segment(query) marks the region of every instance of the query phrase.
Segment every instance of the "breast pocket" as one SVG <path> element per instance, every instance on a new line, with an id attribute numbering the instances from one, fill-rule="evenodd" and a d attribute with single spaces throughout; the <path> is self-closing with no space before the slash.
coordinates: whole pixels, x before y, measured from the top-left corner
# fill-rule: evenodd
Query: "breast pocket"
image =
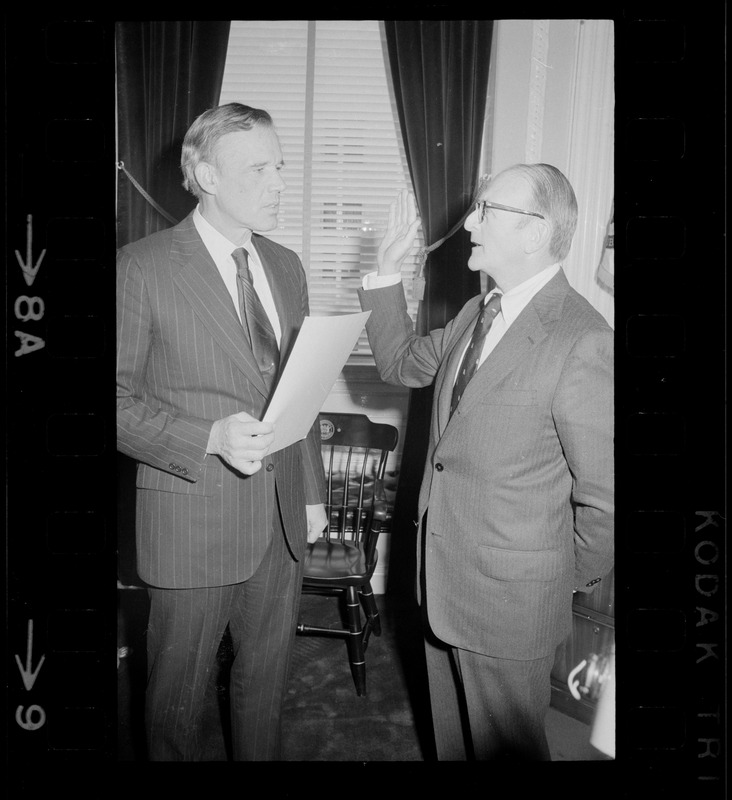
<path id="1" fill-rule="evenodd" d="M 536 391 L 532 390 L 504 390 L 502 391 L 492 392 L 482 400 L 482 404 L 489 405 L 507 406 L 524 407 L 536 405 Z"/>

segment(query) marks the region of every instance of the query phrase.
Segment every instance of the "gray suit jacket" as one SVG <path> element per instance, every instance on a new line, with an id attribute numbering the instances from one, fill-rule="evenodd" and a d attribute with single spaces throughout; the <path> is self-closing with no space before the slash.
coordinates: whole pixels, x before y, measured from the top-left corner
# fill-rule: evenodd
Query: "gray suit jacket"
<path id="1" fill-rule="evenodd" d="M 289 547 L 297 559 L 303 554 L 306 541 L 306 505 L 324 501 L 324 478 L 317 425 L 305 440 L 265 458 L 262 469 L 249 478 L 234 470 L 216 455 L 205 455 L 212 422 L 243 410 L 261 420 L 268 394 L 227 289 L 189 214 L 179 225 L 120 248 L 117 269 L 117 410 L 118 450 L 139 461 L 137 480 L 137 553 L 139 574 L 147 583 L 168 589 L 219 586 L 247 580 L 260 563 L 270 538 L 277 494 Z M 293 252 L 257 234 L 252 239 L 267 273 L 282 327 L 282 363 L 308 309 L 306 280 L 299 258 Z"/>
<path id="2" fill-rule="evenodd" d="M 588 592 L 613 564 L 613 332 L 598 312 L 569 285 L 562 270 L 530 301 L 476 373 L 452 418 L 448 418 L 454 375 L 473 328 L 482 297 L 473 297 L 447 326 L 422 337 L 415 336 L 400 286 L 360 292 L 362 307 L 373 311 L 366 326 L 381 376 L 387 382 L 416 387 L 436 382 L 428 454 L 418 505 L 420 518 L 427 512 L 425 541 L 418 560 L 424 572 L 427 616 L 436 635 L 448 644 L 496 657 L 524 660 L 550 655 L 571 628 L 572 588 Z"/>

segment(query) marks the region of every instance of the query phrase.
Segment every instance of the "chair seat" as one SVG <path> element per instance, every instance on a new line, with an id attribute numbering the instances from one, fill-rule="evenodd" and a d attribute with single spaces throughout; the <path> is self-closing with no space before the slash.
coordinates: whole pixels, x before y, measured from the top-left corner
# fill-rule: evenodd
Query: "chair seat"
<path id="1" fill-rule="evenodd" d="M 363 546 L 356 542 L 335 542 L 322 539 L 308 545 L 304 570 L 304 581 L 309 582 L 325 581 L 329 583 L 336 582 L 346 585 L 358 585 L 371 578 L 376 561 L 376 557 L 370 569 L 366 562 L 366 558 Z"/>

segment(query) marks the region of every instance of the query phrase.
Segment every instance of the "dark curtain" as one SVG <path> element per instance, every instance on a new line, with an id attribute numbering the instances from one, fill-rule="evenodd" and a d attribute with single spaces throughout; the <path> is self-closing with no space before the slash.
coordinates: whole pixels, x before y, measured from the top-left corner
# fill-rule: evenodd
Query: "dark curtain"
<path id="1" fill-rule="evenodd" d="M 196 117 L 205 110 L 218 104 L 229 36 L 230 21 L 117 22 L 116 37 L 118 124 L 118 159 L 158 205 L 176 220 L 182 219 L 195 207 L 195 199 L 181 186 L 180 153 L 185 132 Z M 124 584 L 139 583 L 135 566 L 135 462 L 119 453 L 117 459 L 118 511 L 118 577 Z M 124 173 L 118 171 L 117 245 L 123 245 L 170 226 L 170 222 L 143 198 Z"/>
<path id="2" fill-rule="evenodd" d="M 184 134 L 197 115 L 218 103 L 224 68 L 231 21 L 135 21 L 116 23 L 118 115 L 118 158 L 156 203 L 178 222 L 195 207 L 195 200 L 181 185 L 180 155 Z M 119 171 L 117 245 L 123 245 L 170 226 L 170 222 L 143 198 L 124 173 Z"/>
<path id="3" fill-rule="evenodd" d="M 479 165 L 486 104 L 493 20 L 409 20 L 385 22 L 385 32 L 398 112 L 426 245 L 439 241 L 457 224 L 473 201 L 479 180 Z M 432 401 L 432 387 L 411 391 L 393 526 L 388 591 L 409 594 L 413 589 L 415 576 L 416 504 L 426 456 Z M 471 249 L 469 233 L 461 229 L 427 257 L 426 286 L 416 325 L 420 335 L 444 326 L 472 296 L 480 292 L 479 276 L 466 268 Z"/>

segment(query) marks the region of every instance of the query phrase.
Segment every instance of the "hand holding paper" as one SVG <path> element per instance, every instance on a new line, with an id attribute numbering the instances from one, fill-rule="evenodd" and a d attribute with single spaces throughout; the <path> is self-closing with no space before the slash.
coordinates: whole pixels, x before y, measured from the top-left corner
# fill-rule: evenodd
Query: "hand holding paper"
<path id="1" fill-rule="evenodd" d="M 218 454 L 229 464 L 243 474 L 252 475 L 261 468 L 263 459 L 274 439 L 271 423 L 256 420 L 244 411 L 214 422 L 210 434 L 207 452 Z"/>

